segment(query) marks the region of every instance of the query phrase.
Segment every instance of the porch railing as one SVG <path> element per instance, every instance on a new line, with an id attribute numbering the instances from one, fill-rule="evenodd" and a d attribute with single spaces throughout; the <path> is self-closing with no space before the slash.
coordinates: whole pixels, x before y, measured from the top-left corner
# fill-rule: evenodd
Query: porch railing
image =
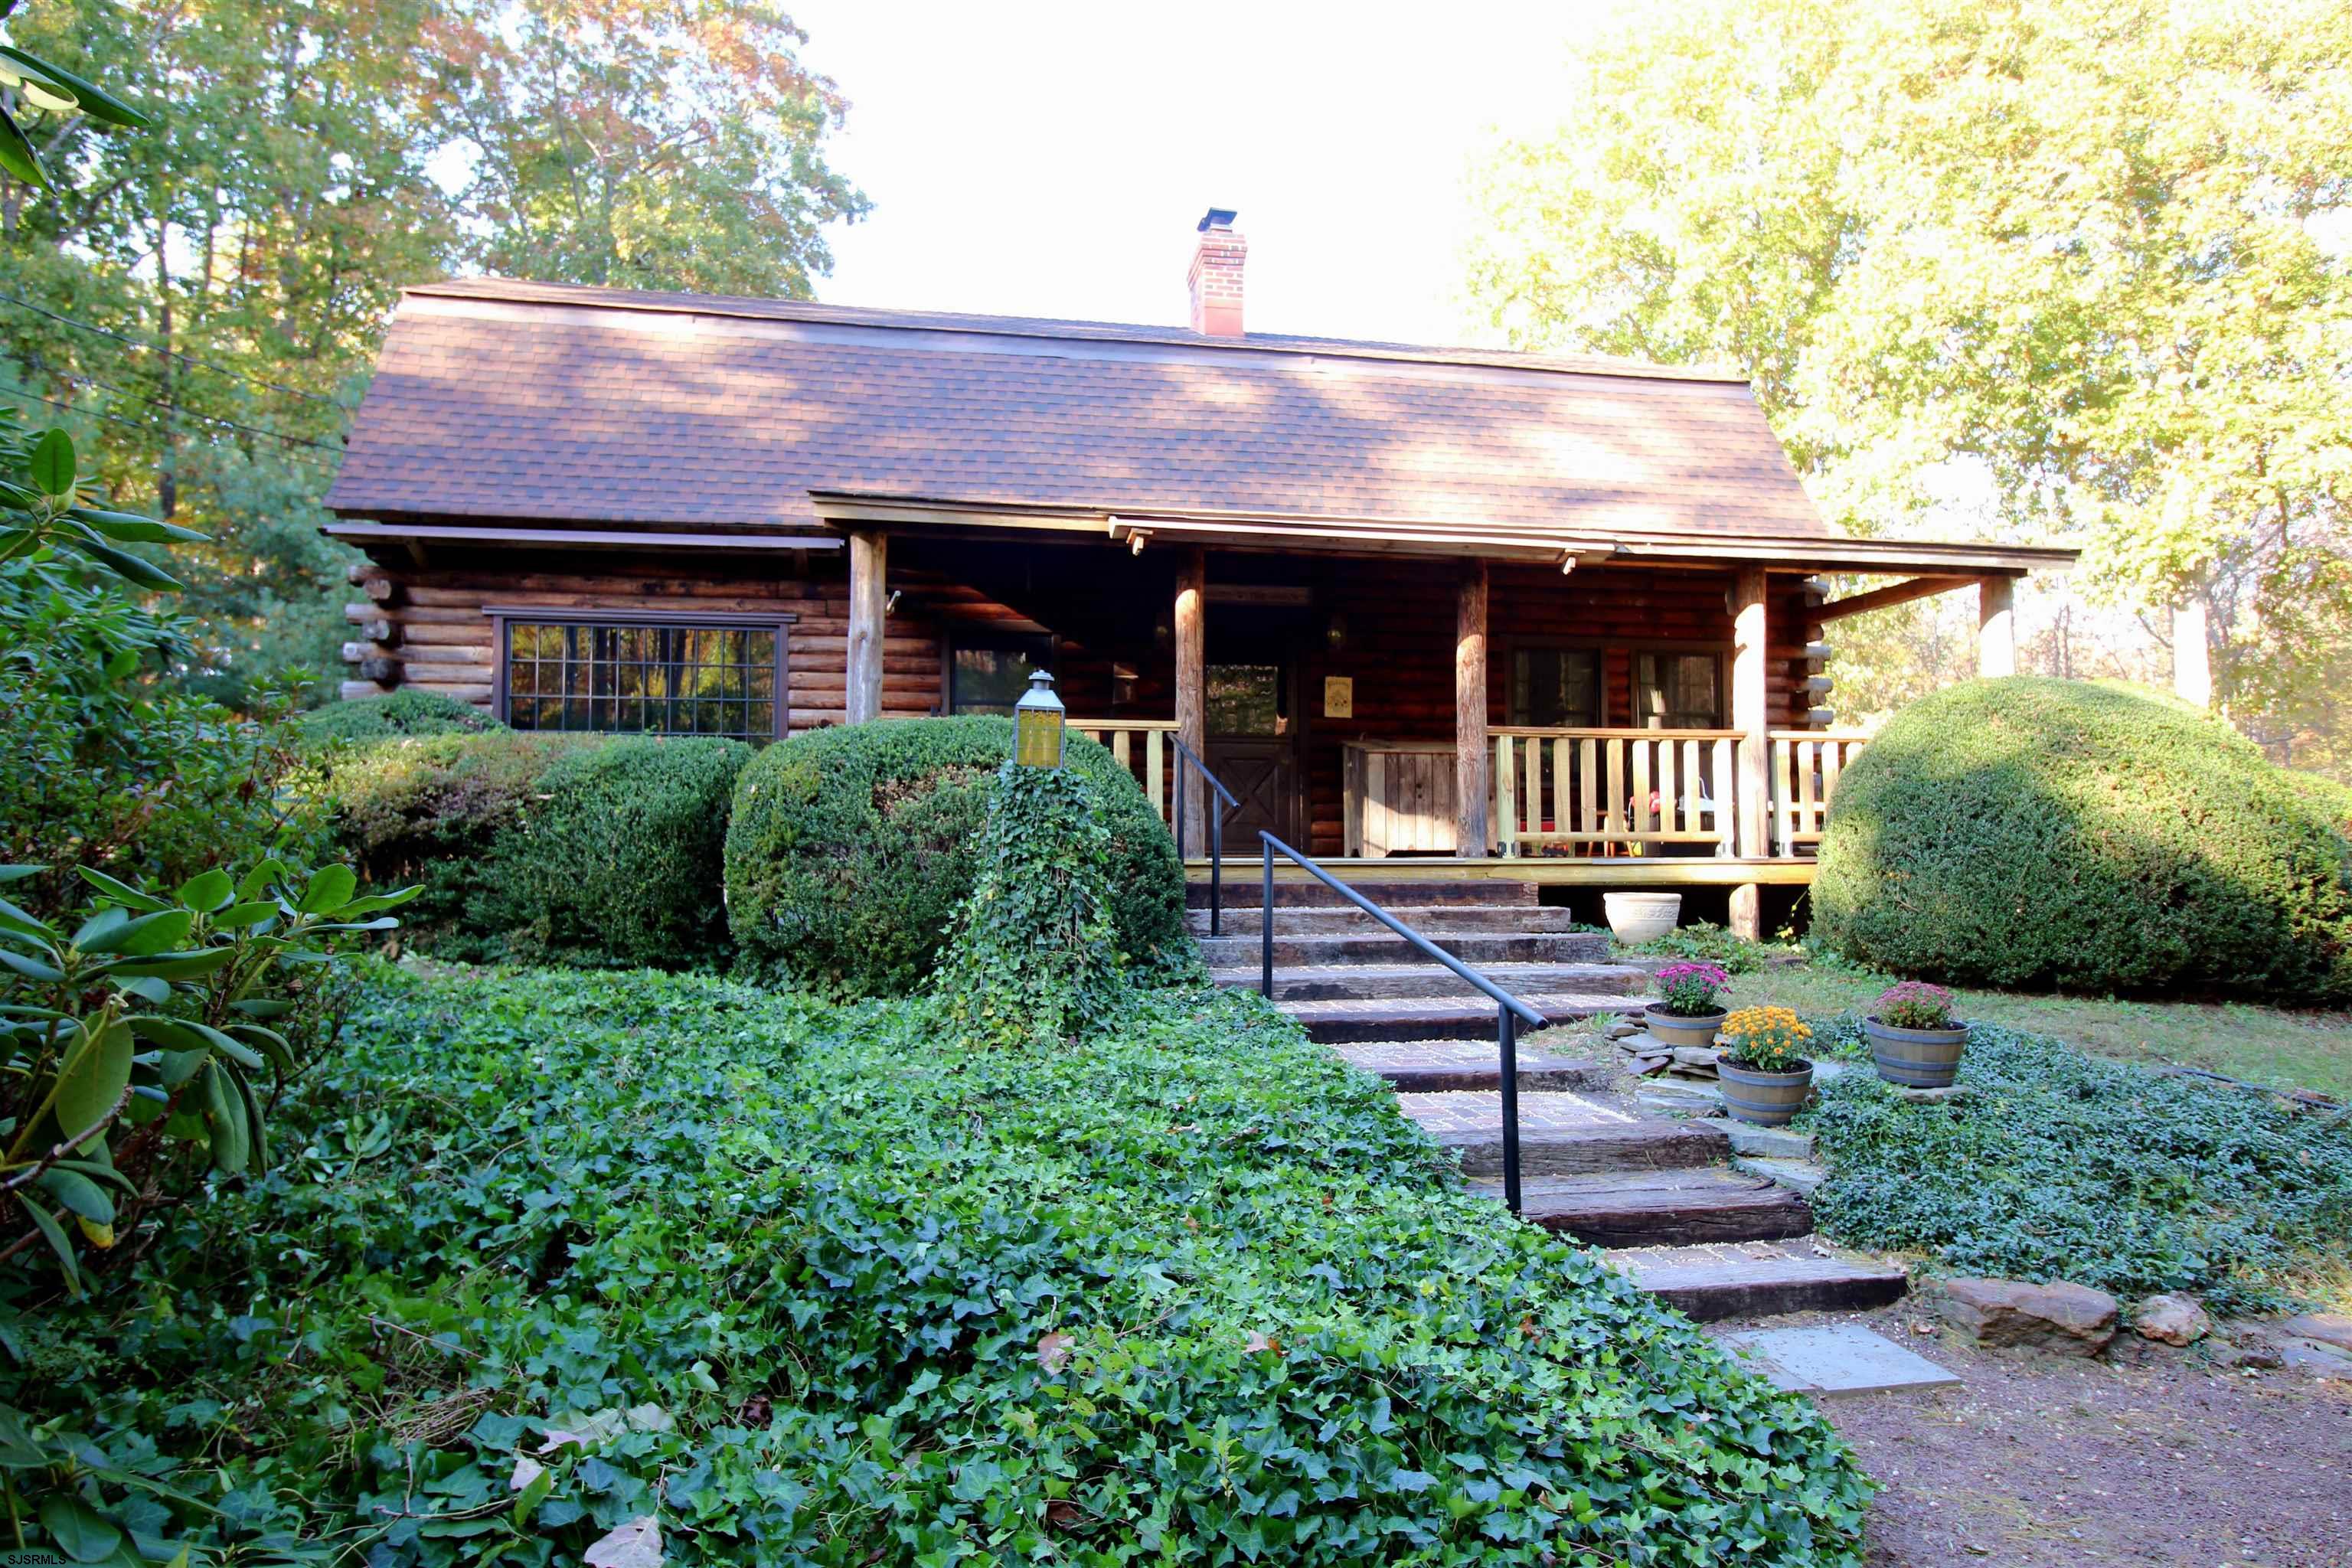
<path id="1" fill-rule="evenodd" d="M 1749 742 L 1744 731 L 1710 729 L 1546 729 L 1504 727 L 1494 730 L 1493 788 L 1497 836 L 1506 858 L 1560 851 L 1581 854 L 1671 852 L 1670 847 L 1702 846 L 1721 858 L 1737 855 L 1740 759 Z M 1790 858 L 1818 844 L 1826 811 L 1843 768 L 1868 739 L 1853 731 L 1768 731 L 1766 818 L 1771 856 Z"/>
<path id="2" fill-rule="evenodd" d="M 1868 736 L 1855 731 L 1789 731 L 1769 732 L 1769 784 L 1771 792 L 1774 841 L 1781 857 L 1793 855 L 1799 846 L 1818 846 L 1829 802 L 1846 763 L 1867 743 Z"/>
<path id="3" fill-rule="evenodd" d="M 1108 747 L 1118 761 L 1135 775 L 1164 823 L 1173 822 L 1171 759 L 1177 726 L 1176 721 L 1071 718 L 1066 726 Z"/>
<path id="4" fill-rule="evenodd" d="M 1727 857 L 1734 853 L 1737 817 L 1735 797 L 1740 731 L 1717 730 L 1505 729 L 1494 730 L 1496 752 L 1494 779 L 1500 842 L 1506 858 L 1538 852 L 1554 846 L 1611 853 L 1668 845 L 1704 845 Z"/>

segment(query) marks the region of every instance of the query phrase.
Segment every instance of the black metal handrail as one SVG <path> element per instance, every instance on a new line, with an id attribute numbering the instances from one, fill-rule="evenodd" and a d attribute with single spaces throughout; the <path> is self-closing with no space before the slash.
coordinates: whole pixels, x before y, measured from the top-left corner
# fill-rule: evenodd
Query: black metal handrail
<path id="1" fill-rule="evenodd" d="M 1211 937 L 1221 935 L 1222 863 L 1223 825 L 1227 811 L 1237 808 L 1239 801 L 1178 735 L 1169 734 L 1178 756 L 1174 778 L 1173 827 L 1180 859 L 1185 856 L 1185 808 L 1184 769 L 1188 764 L 1209 784 L 1223 804 L 1210 813 L 1211 860 Z"/>
<path id="2" fill-rule="evenodd" d="M 1262 994 L 1271 1001 L 1274 991 L 1274 868 L 1276 851 L 1496 1004 L 1506 1204 L 1514 1217 L 1522 1213 L 1517 1086 L 1517 1024 L 1520 1019 L 1539 1029 L 1547 1022 L 1542 1015 L 1335 877 L 1311 859 L 1268 832 L 1261 832 L 1263 864 L 1261 915 Z"/>

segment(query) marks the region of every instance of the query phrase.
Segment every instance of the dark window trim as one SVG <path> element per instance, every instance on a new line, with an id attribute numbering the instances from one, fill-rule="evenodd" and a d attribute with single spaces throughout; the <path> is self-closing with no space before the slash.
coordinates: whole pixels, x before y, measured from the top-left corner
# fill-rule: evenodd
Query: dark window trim
<path id="1" fill-rule="evenodd" d="M 581 609 L 554 606 L 486 605 L 482 612 L 493 621 L 493 714 L 501 723 L 509 722 L 509 623 L 514 621 L 554 625 L 642 626 L 685 629 L 761 629 L 773 631 L 775 654 L 772 739 L 782 740 L 790 734 L 790 629 L 799 617 L 794 612 L 750 615 L 717 613 L 710 614 L 620 609 Z"/>

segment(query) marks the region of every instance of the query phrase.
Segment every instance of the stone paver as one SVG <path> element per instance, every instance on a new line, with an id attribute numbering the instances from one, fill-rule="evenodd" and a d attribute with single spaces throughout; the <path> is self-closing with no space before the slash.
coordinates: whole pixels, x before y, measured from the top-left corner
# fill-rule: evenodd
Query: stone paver
<path id="1" fill-rule="evenodd" d="M 1827 1176 L 1826 1167 L 1812 1161 L 1772 1157 L 1739 1155 L 1730 1162 L 1736 1169 L 1767 1179 L 1808 1198 Z"/>
<path id="2" fill-rule="evenodd" d="M 1900 1344 L 1858 1324 L 1750 1331 L 1722 1335 L 1719 1342 L 1782 1389 L 1822 1397 L 1959 1386 L 1961 1379 Z"/>

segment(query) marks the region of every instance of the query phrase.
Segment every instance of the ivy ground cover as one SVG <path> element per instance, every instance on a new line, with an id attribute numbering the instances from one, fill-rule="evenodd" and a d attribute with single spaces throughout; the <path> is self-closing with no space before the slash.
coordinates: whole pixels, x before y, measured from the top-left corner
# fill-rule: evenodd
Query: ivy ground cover
<path id="1" fill-rule="evenodd" d="M 946 1047 L 913 1005 L 834 1008 L 698 976 L 474 972 L 433 978 L 376 971 L 343 1053 L 285 1110 L 279 1164 L 188 1216 L 79 1310 L 40 1315 L 0 1401 L 87 1435 L 86 1510 L 127 1530 L 126 1553 L 184 1542 L 260 1563 L 322 1542 L 339 1561 L 376 1564 L 740 1563 L 1853 1563 L 1867 1484 L 1811 1408 L 1736 1370 L 1687 1324 L 1573 1249 L 1459 1192 L 1444 1159 L 1385 1095 L 1251 998 L 1186 989 L 1141 994 L 1131 1014 L 1082 1045 L 1048 1053 Z"/>

